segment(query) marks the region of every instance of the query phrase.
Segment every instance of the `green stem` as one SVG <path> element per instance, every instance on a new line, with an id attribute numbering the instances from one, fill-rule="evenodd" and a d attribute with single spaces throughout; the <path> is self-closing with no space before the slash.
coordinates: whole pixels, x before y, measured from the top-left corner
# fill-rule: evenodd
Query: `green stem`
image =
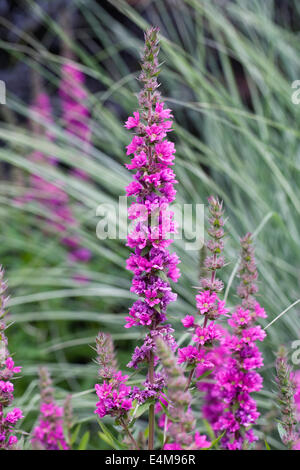
<path id="1" fill-rule="evenodd" d="M 124 420 L 125 419 L 121 419 L 121 421 L 120 421 L 123 427 L 127 434 L 134 446 L 136 450 L 139 450 L 138 444 L 137 443 L 129 429 Z"/>
<path id="2" fill-rule="evenodd" d="M 149 429 L 148 446 L 148 450 L 153 450 L 154 446 L 154 435 L 155 419 L 155 415 L 154 404 L 151 404 L 149 408 Z M 149 364 L 149 381 L 150 383 L 154 383 L 154 355 L 152 351 L 151 351 L 150 355 Z"/>
<path id="3" fill-rule="evenodd" d="M 196 367 L 194 367 L 190 372 L 187 380 L 187 384 L 185 388 L 185 392 L 189 389 Z M 207 324 L 208 319 L 209 318 L 205 317 L 203 327 L 205 328 Z M 198 350 L 200 350 L 201 346 L 199 344 Z"/>

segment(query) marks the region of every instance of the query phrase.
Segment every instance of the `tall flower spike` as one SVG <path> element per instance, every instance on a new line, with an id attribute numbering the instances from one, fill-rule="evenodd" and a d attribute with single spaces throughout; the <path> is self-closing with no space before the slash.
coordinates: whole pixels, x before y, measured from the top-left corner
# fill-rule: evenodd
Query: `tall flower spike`
<path id="1" fill-rule="evenodd" d="M 58 231 L 61 235 L 63 243 L 69 246 L 70 244 L 67 235 L 68 228 L 75 226 L 75 220 L 69 205 L 69 198 L 67 194 L 64 190 L 62 182 L 56 181 L 55 184 L 46 180 L 37 174 L 30 175 L 30 189 L 20 202 L 24 202 L 37 201 L 45 209 L 44 212 L 48 215 L 46 219 L 47 225 L 52 230 Z M 38 78 L 34 75 L 34 88 L 35 94 L 33 103 L 30 108 L 36 115 L 40 117 L 40 121 L 46 124 L 53 124 L 53 120 L 51 103 L 47 94 L 42 90 L 42 86 Z M 56 165 L 57 161 L 53 158 L 39 151 L 35 151 L 28 158 L 38 164 L 47 166 Z M 32 121 L 32 130 L 35 135 L 41 135 L 48 138 L 49 140 L 53 140 L 53 136 L 43 127 Z"/>
<path id="2" fill-rule="evenodd" d="M 88 176 L 83 169 L 84 165 L 84 155 L 90 146 L 91 142 L 90 115 L 89 109 L 87 105 L 88 94 L 84 86 L 85 76 L 75 61 L 69 61 L 63 64 L 61 72 L 62 78 L 60 83 L 59 94 L 61 102 L 62 117 L 66 133 L 76 137 L 82 141 L 82 150 L 83 158 L 81 168 L 73 168 L 70 174 L 80 179 L 89 180 Z M 69 247 L 70 251 L 69 259 L 73 262 L 79 262 L 84 263 L 89 261 L 92 257 L 90 250 L 83 246 L 79 236 L 67 236 L 63 238 L 63 243 Z M 78 275 L 77 280 L 85 281 L 86 277 Z"/>
<path id="3" fill-rule="evenodd" d="M 178 354 L 180 363 L 186 363 L 187 366 L 192 367 L 188 378 L 187 387 L 189 387 L 194 374 L 198 377 L 209 370 L 213 370 L 216 365 L 217 352 L 216 347 L 224 332 L 215 322 L 219 317 L 228 313 L 224 301 L 220 300 L 219 295 L 223 288 L 223 282 L 217 278 L 217 271 L 223 267 L 224 263 L 224 258 L 222 254 L 224 246 L 223 238 L 224 236 L 223 204 L 216 198 L 212 196 L 208 198 L 210 215 L 209 220 L 210 225 L 208 232 L 211 238 L 206 244 L 206 249 L 210 252 L 206 257 L 204 261 L 205 271 L 208 275 L 200 279 L 201 288 L 196 296 L 196 303 L 199 317 L 203 320 L 201 326 L 194 316 L 188 315 L 182 320 L 184 327 L 188 328 L 192 328 L 193 335 L 192 339 L 195 344 L 179 349 Z"/>
<path id="4" fill-rule="evenodd" d="M 300 371 L 299 369 L 294 372 L 293 371 L 292 377 L 296 385 L 295 395 L 294 395 L 296 406 L 296 414 L 298 422 L 300 423 Z"/>
<path id="5" fill-rule="evenodd" d="M 132 409 L 134 392 L 131 387 L 127 385 L 128 376 L 121 373 L 118 369 L 117 362 L 115 357 L 113 341 L 110 335 L 106 333 L 99 332 L 96 339 L 97 361 L 100 367 L 99 372 L 99 376 L 101 380 L 101 384 L 96 384 L 95 389 L 99 400 L 96 404 L 96 408 L 95 412 L 100 419 L 108 415 L 115 418 L 116 424 L 121 425 L 126 433 L 131 445 L 134 449 L 138 449 L 138 445 L 130 431 L 130 421 L 127 413 Z"/>
<path id="6" fill-rule="evenodd" d="M 112 377 L 117 370 L 117 360 L 116 362 L 114 347 L 112 337 L 107 333 L 99 332 L 96 340 L 97 362 L 100 367 L 99 372 L 99 376 L 104 379 L 108 379 Z"/>
<path id="7" fill-rule="evenodd" d="M 86 78 L 81 66 L 75 62 L 73 52 L 67 43 L 62 43 L 62 54 L 66 59 L 62 66 L 61 71 L 62 76 L 59 88 L 59 92 L 63 123 L 66 131 L 70 135 L 79 138 L 82 142 L 81 149 L 83 153 L 90 147 L 91 141 L 91 131 L 90 112 L 88 104 L 88 93 L 84 83 Z M 60 22 L 62 28 L 68 37 L 74 40 L 74 31 L 72 26 L 74 23 L 73 12 L 68 9 L 61 13 Z M 83 159 L 81 168 L 74 169 L 72 173 L 77 176 L 88 180 L 88 175 L 83 171 L 84 163 Z"/>
<path id="8" fill-rule="evenodd" d="M 14 433 L 14 428 L 16 424 L 23 416 L 22 412 L 19 408 L 15 408 L 5 414 L 5 408 L 10 406 L 13 401 L 14 384 L 10 381 L 16 373 L 20 372 L 21 367 L 15 367 L 14 362 L 8 351 L 8 342 L 5 333 L 5 327 L 4 318 L 6 314 L 6 306 L 8 298 L 5 295 L 7 285 L 4 279 L 4 271 L 0 265 L 0 450 L 3 449 L 8 450 L 16 448 L 18 440 Z"/>
<path id="9" fill-rule="evenodd" d="M 195 449 L 209 447 L 210 443 L 205 436 L 198 433 L 192 434 L 196 423 L 191 408 L 192 397 L 190 391 L 186 389 L 186 380 L 183 369 L 177 364 L 177 360 L 171 350 L 161 338 L 157 338 L 157 344 L 158 354 L 160 358 L 166 375 L 167 385 L 166 397 L 162 400 L 166 405 L 168 409 L 168 416 L 164 415 L 164 425 L 167 430 L 168 442 L 165 443 L 164 450 L 172 450 Z M 161 407 L 159 403 L 157 408 Z M 173 442 L 169 442 L 170 438 Z"/>
<path id="10" fill-rule="evenodd" d="M 63 408 L 57 405 L 54 399 L 54 391 L 49 373 L 47 369 L 43 367 L 39 370 L 40 378 L 40 382 L 41 400 L 39 425 L 33 430 L 32 445 L 34 449 L 47 450 L 70 450 L 65 439 L 63 427 L 64 427 L 63 417 L 64 413 Z"/>
<path id="11" fill-rule="evenodd" d="M 75 62 L 66 62 L 62 67 L 62 79 L 59 92 L 61 99 L 63 118 L 67 133 L 74 135 L 83 141 L 83 146 L 87 147 L 90 145 L 91 135 L 91 130 L 89 124 L 89 118 L 90 114 L 86 102 L 88 98 L 88 94 L 84 87 L 84 75 L 78 66 Z"/>
<path id="12" fill-rule="evenodd" d="M 111 336 L 106 333 L 99 332 L 99 333 L 96 339 L 97 361 L 100 367 L 99 372 L 99 377 L 101 378 L 102 384 L 96 384 L 95 389 L 100 400 L 96 405 L 95 413 L 101 418 L 107 415 L 120 419 L 126 418 L 127 412 L 132 408 L 131 387 L 126 385 L 128 376 L 123 376 L 117 369 L 117 363 L 115 358 L 113 342 Z"/>
<path id="13" fill-rule="evenodd" d="M 224 411 L 214 425 L 214 429 L 226 433 L 221 441 L 224 448 L 231 450 L 241 450 L 249 447 L 257 438 L 251 427 L 255 424 L 259 416 L 256 401 L 252 398 L 251 393 L 259 391 L 262 387 L 262 377 L 254 370 L 262 367 L 263 363 L 262 355 L 256 345 L 256 341 L 263 341 L 266 335 L 265 331 L 257 324 L 258 318 L 265 318 L 266 314 L 264 309 L 260 306 L 254 296 L 257 291 L 256 281 L 258 277 L 252 244 L 252 236 L 248 233 L 241 241 L 241 259 L 239 273 L 241 281 L 237 289 L 238 294 L 242 300 L 242 304 L 237 307 L 228 322 L 233 331 L 233 335 L 226 340 L 226 345 L 231 354 L 231 358 L 226 363 L 217 376 L 217 380 L 221 391 L 221 396 L 225 405 Z"/>
<path id="14" fill-rule="evenodd" d="M 241 262 L 239 270 L 239 276 L 241 281 L 237 289 L 237 293 L 242 300 L 242 306 L 246 309 L 250 308 L 250 309 L 254 310 L 257 302 L 254 296 L 258 291 L 257 281 L 258 275 L 256 264 L 254 256 L 254 248 L 252 242 L 252 237 L 251 233 L 247 233 L 244 238 L 240 239 L 241 251 L 242 249 L 241 258 L 242 262 Z"/>
<path id="15" fill-rule="evenodd" d="M 177 254 L 168 252 L 168 247 L 172 242 L 169 236 L 177 231 L 172 213 L 169 209 L 169 204 L 174 201 L 176 192 L 173 185 L 176 183 L 174 171 L 170 168 L 174 163 L 175 145 L 167 139 L 167 135 L 172 129 L 171 110 L 164 107 L 158 88 L 159 65 L 158 61 L 159 45 L 157 28 L 151 28 L 145 34 L 145 45 L 142 57 L 141 72 L 139 79 L 144 85 L 139 95 L 139 111 L 134 112 L 133 117 L 129 117 L 125 125 L 126 129 L 134 129 L 135 134 L 131 142 L 127 147 L 127 155 L 133 155 L 131 163 L 126 165 L 128 169 L 135 170 L 133 181 L 126 187 L 127 197 L 135 197 L 128 210 L 129 218 L 134 221 L 134 227 L 128 236 L 128 246 L 134 250 L 127 262 L 127 268 L 134 273 L 131 290 L 140 297 L 130 309 L 125 327 L 142 326 L 149 330 L 142 346 L 136 348 L 128 367 L 137 368 L 142 361 L 148 363 L 148 382 L 151 388 L 155 381 L 156 341 L 158 336 L 163 337 L 174 350 L 176 346 L 171 325 L 162 325 L 166 320 L 166 310 L 169 303 L 176 300 L 176 296 L 171 290 L 170 281 L 176 282 L 180 275 L 177 265 L 179 261 Z M 150 408 L 149 448 L 153 448 L 154 416 L 153 404 Z"/>
<path id="16" fill-rule="evenodd" d="M 64 410 L 64 426 L 67 439 L 66 440 L 67 444 L 71 450 L 72 442 L 72 437 L 71 432 L 73 424 L 73 413 L 72 400 L 72 396 L 70 393 L 66 398 L 64 402 L 63 408 Z"/>
<path id="17" fill-rule="evenodd" d="M 297 431 L 297 424 L 295 396 L 296 384 L 292 377 L 292 371 L 287 361 L 287 353 L 284 347 L 281 347 L 278 352 L 276 360 L 276 381 L 278 389 L 278 395 L 277 399 L 281 415 L 281 424 L 284 432 L 281 436 L 283 443 L 290 449 L 298 450 L 300 441 L 300 435 Z"/>
<path id="18" fill-rule="evenodd" d="M 56 230 L 61 236 L 61 241 L 69 250 L 69 258 L 71 262 L 80 262 L 84 263 L 89 261 L 91 257 L 91 253 L 89 249 L 83 247 L 79 236 L 72 233 L 78 224 L 74 217 L 70 204 L 69 196 L 64 190 L 64 182 L 57 180 L 54 182 L 49 182 L 37 174 L 30 175 L 30 190 L 22 197 L 17 199 L 16 202 L 21 204 L 32 201 L 36 201 L 45 209 L 47 228 L 50 227 L 51 231 Z M 31 110 L 40 118 L 38 122 L 43 122 L 43 127 L 35 121 L 31 121 L 32 132 L 36 135 L 41 135 L 53 142 L 55 136 L 44 126 L 49 125 L 53 125 L 53 119 L 51 103 L 48 95 L 44 92 L 40 78 L 36 75 L 33 76 L 34 92 L 34 100 L 31 106 Z M 43 152 L 35 151 L 29 157 L 33 162 L 47 166 L 57 165 L 57 160 L 52 156 L 45 155 Z M 80 275 L 75 278 L 79 281 L 86 281 L 85 277 Z M 76 176 L 83 177 L 79 169 Z M 71 89 L 65 82 L 64 88 Z M 69 116 L 69 124 L 71 125 Z"/>

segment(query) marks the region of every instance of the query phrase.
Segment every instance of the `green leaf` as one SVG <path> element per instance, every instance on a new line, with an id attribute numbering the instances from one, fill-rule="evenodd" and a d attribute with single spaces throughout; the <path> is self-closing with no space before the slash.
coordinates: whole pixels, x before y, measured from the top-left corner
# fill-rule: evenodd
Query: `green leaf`
<path id="1" fill-rule="evenodd" d="M 87 446 L 89 441 L 90 433 L 89 431 L 86 431 L 84 435 L 82 437 L 80 443 L 78 447 L 78 450 L 86 450 Z"/>
<path id="2" fill-rule="evenodd" d="M 57 443 L 59 448 L 59 450 L 64 450 L 62 445 L 60 441 L 58 439 Z"/>
<path id="3" fill-rule="evenodd" d="M 115 449 L 114 443 L 107 437 L 107 435 L 99 431 L 98 434 L 101 440 L 102 440 L 108 444 L 108 445 L 114 449 Z"/>
<path id="4" fill-rule="evenodd" d="M 127 446 L 121 442 L 117 441 L 119 440 L 113 436 L 109 430 L 104 424 L 102 421 L 98 420 L 100 426 L 103 433 L 106 437 L 106 443 L 108 439 L 110 443 L 110 444 L 114 449 L 118 450 L 127 449 Z"/>
<path id="5" fill-rule="evenodd" d="M 181 420 L 177 419 L 174 419 L 170 414 L 168 409 L 162 401 L 160 399 L 160 403 L 164 411 L 164 412 L 167 416 L 172 422 L 178 422 Z"/>
<path id="6" fill-rule="evenodd" d="M 215 434 L 209 422 L 205 419 L 203 419 L 203 422 L 205 426 L 207 432 L 211 440 L 215 440 L 216 438 Z"/>
<path id="7" fill-rule="evenodd" d="M 211 449 L 215 447 L 217 447 L 217 445 L 224 435 L 225 434 L 225 430 L 222 434 L 212 441 L 211 446 L 204 450 L 208 450 Z"/>
<path id="8" fill-rule="evenodd" d="M 196 385 L 196 383 L 198 383 L 202 379 L 210 375 L 213 371 L 213 369 L 209 370 L 208 370 L 204 372 L 201 376 L 197 377 L 197 382 L 196 382 L 192 385 Z"/>
<path id="9" fill-rule="evenodd" d="M 78 424 L 75 429 L 71 436 L 71 444 L 72 446 L 75 442 L 78 436 L 79 430 L 80 432 L 81 424 Z"/>
<path id="10" fill-rule="evenodd" d="M 135 420 L 136 419 L 138 418 L 149 409 L 150 405 L 155 403 L 155 401 L 153 400 L 147 400 L 146 402 L 139 406 L 138 406 L 137 410 L 134 415 Z"/>
<path id="11" fill-rule="evenodd" d="M 284 439 L 286 435 L 286 434 L 285 430 L 283 426 L 280 422 L 276 424 L 278 425 L 277 426 L 278 432 L 282 441 L 284 441 Z"/>
<path id="12" fill-rule="evenodd" d="M 271 449 L 266 439 L 264 440 L 265 444 L 267 450 L 271 450 Z"/>
<path id="13" fill-rule="evenodd" d="M 168 283 L 170 283 L 170 281 L 165 272 L 161 270 L 160 269 L 157 273 L 160 278 L 164 281 Z"/>

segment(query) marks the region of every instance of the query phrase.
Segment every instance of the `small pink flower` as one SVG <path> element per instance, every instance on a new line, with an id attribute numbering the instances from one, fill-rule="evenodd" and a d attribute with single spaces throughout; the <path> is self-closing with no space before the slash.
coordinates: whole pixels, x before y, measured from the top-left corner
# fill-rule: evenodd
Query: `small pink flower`
<path id="1" fill-rule="evenodd" d="M 157 102 L 155 106 L 155 114 L 156 112 L 160 120 L 163 120 L 172 118 L 173 116 L 170 109 L 164 109 L 164 102 Z"/>
<path id="2" fill-rule="evenodd" d="M 217 299 L 217 295 L 214 291 L 211 294 L 209 290 L 205 290 L 200 293 L 200 294 L 196 295 L 196 304 L 201 314 L 205 314 L 215 307 L 215 304 Z"/>
<path id="3" fill-rule="evenodd" d="M 131 196 L 139 194 L 142 191 L 143 187 L 140 183 L 136 181 L 132 181 L 126 188 L 126 190 L 127 196 Z"/>
<path id="4" fill-rule="evenodd" d="M 18 441 L 17 437 L 15 436 L 10 436 L 8 440 L 8 445 L 11 447 L 15 445 Z"/>
<path id="5" fill-rule="evenodd" d="M 7 368 L 14 373 L 19 373 L 21 371 L 22 367 L 18 366 L 19 367 L 14 367 L 14 362 L 12 358 L 10 357 L 8 358 L 7 358 L 5 363 Z"/>
<path id="6" fill-rule="evenodd" d="M 140 116 L 138 111 L 136 112 L 134 112 L 134 117 L 129 117 L 127 121 L 126 122 L 124 127 L 127 127 L 125 128 L 130 129 L 138 126 L 140 122 Z"/>
<path id="7" fill-rule="evenodd" d="M 266 318 L 267 316 L 267 315 L 264 308 L 262 308 L 258 302 L 256 302 L 255 307 L 255 313 L 256 317 L 262 318 Z"/>
<path id="8" fill-rule="evenodd" d="M 21 410 L 18 408 L 16 408 L 12 411 L 7 413 L 6 417 L 6 421 L 13 425 L 19 420 L 24 417 Z"/>
<path id="9" fill-rule="evenodd" d="M 165 141 L 162 142 L 155 145 L 155 151 L 157 155 L 158 159 L 164 163 L 166 163 L 170 164 L 174 159 L 175 147 L 173 142 Z"/>
<path id="10" fill-rule="evenodd" d="M 158 125 L 154 124 L 153 125 L 147 126 L 145 130 L 150 142 L 161 141 L 166 135 L 166 133 L 162 125 Z"/>
<path id="11" fill-rule="evenodd" d="M 218 299 L 217 304 L 217 314 L 220 315 L 227 315 L 229 311 L 230 310 L 225 307 L 225 301 L 222 301 Z"/>
<path id="12" fill-rule="evenodd" d="M 207 436 L 205 435 L 200 435 L 200 434 L 197 430 L 194 437 L 195 439 L 195 446 L 200 449 L 205 448 L 209 448 L 211 444 L 211 442 L 207 440 Z"/>
<path id="13" fill-rule="evenodd" d="M 145 152 L 143 151 L 142 150 L 139 154 L 135 155 L 130 164 L 126 164 L 125 166 L 129 169 L 132 170 L 137 168 L 141 168 L 146 166 L 148 162 L 147 156 Z"/>
<path id="14" fill-rule="evenodd" d="M 129 155 L 133 153 L 136 153 L 138 149 L 141 149 L 142 151 L 142 147 L 144 144 L 144 140 L 142 137 L 134 136 L 131 142 L 127 147 L 127 155 Z"/>
<path id="15" fill-rule="evenodd" d="M 194 317 L 190 315 L 186 315 L 181 321 L 183 325 L 185 328 L 189 328 L 194 326 L 195 319 Z"/>
<path id="16" fill-rule="evenodd" d="M 236 328 L 245 326 L 252 322 L 252 318 L 249 310 L 245 310 L 241 307 L 238 307 L 237 311 L 233 313 L 232 317 L 228 320 L 228 324 L 233 328 Z"/>
<path id="17" fill-rule="evenodd" d="M 164 450 L 182 450 L 182 448 L 179 444 L 175 443 L 171 443 L 173 444 L 165 444 L 164 446 Z"/>

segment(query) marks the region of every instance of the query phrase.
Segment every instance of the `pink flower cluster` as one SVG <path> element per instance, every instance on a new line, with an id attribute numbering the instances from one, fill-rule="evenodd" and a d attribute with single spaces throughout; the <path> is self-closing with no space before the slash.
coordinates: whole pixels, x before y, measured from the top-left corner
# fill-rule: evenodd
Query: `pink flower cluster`
<path id="1" fill-rule="evenodd" d="M 300 370 L 298 370 L 293 373 L 293 379 L 296 387 L 294 396 L 296 408 L 296 414 L 299 424 L 300 422 Z"/>
<path id="2" fill-rule="evenodd" d="M 43 368 L 40 371 L 41 397 L 42 402 L 40 408 L 40 413 L 39 424 L 35 428 L 33 432 L 32 445 L 34 449 L 49 450 L 69 450 L 69 447 L 65 439 L 64 432 L 64 422 L 63 418 L 64 414 L 63 408 L 57 405 L 54 400 L 53 393 L 52 382 L 47 369 Z"/>
<path id="3" fill-rule="evenodd" d="M 127 412 L 131 409 L 133 400 L 132 396 L 134 392 L 127 384 L 128 376 L 126 375 L 123 376 L 121 372 L 117 370 L 117 362 L 115 358 L 114 346 L 111 336 L 106 333 L 99 332 L 99 333 L 96 339 L 97 361 L 100 367 L 99 373 L 102 383 L 94 385 L 99 400 L 96 404 L 96 408 L 95 413 L 101 418 L 107 415 L 117 418 L 126 419 Z"/>
<path id="4" fill-rule="evenodd" d="M 197 431 L 196 431 L 194 436 L 194 440 L 192 444 L 189 446 L 187 450 L 197 450 L 206 449 L 210 447 L 212 442 L 208 441 L 208 440 L 206 435 L 202 435 Z M 178 443 L 174 442 L 176 443 L 165 444 L 164 449 L 165 450 L 184 450 L 182 446 Z"/>
<path id="5" fill-rule="evenodd" d="M 157 344 L 158 353 L 162 363 L 167 384 L 166 393 L 160 397 L 160 401 L 155 406 L 155 413 L 163 412 L 163 406 L 168 409 L 167 414 L 161 414 L 159 421 L 159 426 L 165 428 L 167 439 L 163 448 L 166 450 L 187 450 L 209 448 L 211 444 L 205 435 L 200 435 L 198 431 L 194 431 L 196 421 L 193 412 L 191 408 L 192 396 L 190 392 L 186 387 L 186 380 L 183 369 L 178 365 L 177 360 L 172 351 L 162 339 L 158 337 Z"/>
<path id="6" fill-rule="evenodd" d="M 133 251 L 127 261 L 127 269 L 133 272 L 131 291 L 139 297 L 132 306 L 126 319 L 125 329 L 141 325 L 148 330 L 142 345 L 136 347 L 128 366 L 137 369 L 142 362 L 148 365 L 148 375 L 142 389 L 128 386 L 128 377 L 118 373 L 110 339 L 99 335 L 97 345 L 102 383 L 96 385 L 96 392 L 99 399 L 95 412 L 101 418 L 108 415 L 113 416 L 126 432 L 134 448 L 138 448 L 141 440 L 136 441 L 130 430 L 131 423 L 128 413 L 133 407 L 149 401 L 149 425 L 148 450 L 154 449 L 155 414 L 160 413 L 158 423 L 164 430 L 164 450 L 187 450 L 209 448 L 211 444 L 205 435 L 195 432 L 196 422 L 191 405 L 192 397 L 190 386 L 194 377 L 198 391 L 204 392 L 203 415 L 210 423 L 217 436 L 224 434 L 220 442 L 223 448 L 233 450 L 246 448 L 257 439 L 252 429 L 259 416 L 256 402 L 251 394 L 260 390 L 262 385 L 262 378 L 256 370 L 262 367 L 263 359 L 255 342 L 264 340 L 265 332 L 257 323 L 258 319 L 266 317 L 266 313 L 255 298 L 257 273 L 251 235 L 247 234 L 241 241 L 242 257 L 239 273 L 241 281 L 237 291 L 242 300 L 231 316 L 221 296 L 224 286 L 216 274 L 224 265 L 224 233 L 223 203 L 213 196 L 209 197 L 209 230 L 210 240 L 205 244 L 208 252 L 202 269 L 208 274 L 201 278 L 199 290 L 196 296 L 197 317 L 189 314 L 182 320 L 183 326 L 191 331 L 191 344 L 178 349 L 177 357 L 173 354 L 177 347 L 171 326 L 166 323 L 167 306 L 176 299 L 169 282 L 177 282 L 180 273 L 177 267 L 179 260 L 175 253 L 170 253 L 171 235 L 176 233 L 176 225 L 168 205 L 174 201 L 176 192 L 173 185 L 177 183 L 172 167 L 174 163 L 175 145 L 166 138 L 172 129 L 172 113 L 165 107 L 157 90 L 158 86 L 157 78 L 159 71 L 157 30 L 152 28 L 146 33 L 140 80 L 145 85 L 139 96 L 139 108 L 125 123 L 125 128 L 134 130 L 134 135 L 127 148 L 127 155 L 132 155 L 131 162 L 125 166 L 134 173 L 132 182 L 126 188 L 127 196 L 133 200 L 127 212 L 132 224 L 126 243 Z M 227 318 L 231 333 L 219 324 Z M 163 373 L 158 373 L 155 369 L 159 359 L 163 367 Z M 189 371 L 189 377 L 185 377 L 185 371 Z"/>
<path id="7" fill-rule="evenodd" d="M 278 389 L 277 400 L 280 412 L 280 418 L 279 422 L 281 427 L 280 437 L 285 446 L 290 450 L 300 450 L 300 433 L 297 409 L 297 375 L 292 371 L 292 367 L 289 365 L 287 357 L 288 357 L 287 351 L 283 345 L 278 350 L 275 364 L 276 368 L 276 374 L 275 381 Z"/>
<path id="8" fill-rule="evenodd" d="M 97 397 L 98 395 L 99 400 L 96 405 L 95 413 L 101 418 L 107 415 L 120 418 L 124 414 L 125 414 L 131 409 L 132 405 L 132 400 L 130 397 L 131 387 L 126 384 L 129 376 L 122 376 L 121 371 L 113 375 L 109 381 L 104 381 L 101 385 L 97 384 L 95 386 Z"/>
<path id="9" fill-rule="evenodd" d="M 4 279 L 4 271 L 0 265 L 0 449 L 6 449 L 6 450 L 15 448 L 18 441 L 17 437 L 13 434 L 15 426 L 19 420 L 23 418 L 22 412 L 19 408 L 15 408 L 5 413 L 5 408 L 10 406 L 13 401 L 14 386 L 11 381 L 15 375 L 21 371 L 21 367 L 16 367 L 12 358 L 9 353 L 7 346 L 7 339 L 5 335 L 5 324 L 3 320 L 6 313 L 6 305 L 8 298 L 4 295 L 7 285 Z"/>
<path id="10" fill-rule="evenodd" d="M 127 148 L 127 155 L 132 155 L 131 163 L 126 165 L 128 169 L 135 171 L 132 182 L 126 187 L 127 197 L 135 197 L 128 210 L 133 227 L 128 236 L 128 246 L 134 250 L 127 262 L 127 268 L 134 273 L 131 291 L 135 293 L 140 297 L 130 309 L 125 327 L 144 326 L 150 330 L 145 339 L 144 345 L 140 348 L 136 348 L 133 359 L 128 366 L 137 367 L 138 363 L 149 359 L 150 355 L 155 349 L 155 342 L 152 338 L 158 334 L 170 336 L 172 332 L 171 328 L 166 326 L 162 329 L 158 326 L 166 320 L 166 310 L 169 303 L 176 300 L 176 295 L 171 290 L 170 281 L 177 282 L 180 274 L 177 265 L 179 261 L 177 254 L 168 252 L 168 247 L 172 242 L 170 235 L 176 233 L 176 227 L 173 217 L 174 213 L 169 210 L 169 204 L 174 201 L 176 192 L 174 188 L 176 181 L 174 171 L 169 167 L 173 165 L 175 149 L 174 144 L 167 139 L 167 135 L 172 129 L 172 113 L 160 100 L 160 94 L 157 90 L 158 86 L 157 78 L 159 67 L 157 58 L 159 49 L 156 29 L 151 29 L 146 33 L 142 69 L 139 79 L 145 85 L 139 96 L 140 111 L 134 112 L 133 116 L 128 118 L 125 127 L 136 132 Z"/>
<path id="11" fill-rule="evenodd" d="M 252 398 L 251 393 L 259 391 L 262 387 L 262 376 L 255 371 L 263 365 L 262 356 L 256 344 L 257 341 L 263 341 L 266 335 L 265 331 L 257 323 L 257 319 L 266 317 L 265 311 L 256 300 L 253 294 L 257 292 L 255 281 L 257 277 L 257 271 L 254 256 L 251 234 L 247 234 L 241 241 L 242 253 L 239 273 L 241 282 L 238 288 L 238 293 L 242 299 L 242 305 L 238 306 L 228 322 L 233 330 L 233 335 L 226 338 L 224 343 L 231 355 L 216 374 L 217 386 L 220 391 L 219 399 L 223 400 L 224 406 L 221 414 L 213 425 L 214 429 L 221 432 L 225 431 L 225 435 L 222 440 L 223 447 L 233 451 L 246 448 L 257 439 L 251 427 L 257 420 L 259 416 L 256 401 Z"/>
<path id="12" fill-rule="evenodd" d="M 205 266 L 208 271 L 211 271 L 211 275 L 205 278 L 201 279 L 201 289 L 196 296 L 196 304 L 199 317 L 204 318 L 203 325 L 198 324 L 195 317 L 191 315 L 187 315 L 182 321 L 184 327 L 192 329 L 193 333 L 192 340 L 196 345 L 192 345 L 178 349 L 178 357 L 179 363 L 184 363 L 194 366 L 190 374 L 189 380 L 190 382 L 194 373 L 198 377 L 208 370 L 214 370 L 214 364 L 212 351 L 219 343 L 224 334 L 224 330 L 214 322 L 219 318 L 228 314 L 228 310 L 225 306 L 225 302 L 220 299 L 218 294 L 223 288 L 223 283 L 216 276 L 216 271 L 222 267 L 224 263 L 224 258 L 221 254 L 224 246 L 222 239 L 224 235 L 223 224 L 224 226 L 222 204 L 215 198 L 210 196 L 209 200 L 210 224 L 209 233 L 212 239 L 207 242 L 207 249 L 212 253 L 205 260 Z"/>

